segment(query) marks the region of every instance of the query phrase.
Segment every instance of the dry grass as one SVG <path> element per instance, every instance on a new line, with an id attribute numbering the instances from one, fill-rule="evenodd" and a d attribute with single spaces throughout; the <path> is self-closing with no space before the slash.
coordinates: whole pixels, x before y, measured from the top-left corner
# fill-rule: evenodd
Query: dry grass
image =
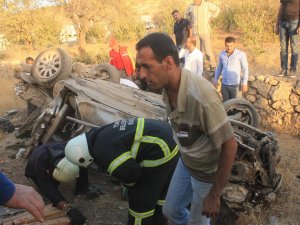
<path id="1" fill-rule="evenodd" d="M 0 89 L 0 116 L 1 116 L 7 111 L 11 109 L 20 108 L 24 106 L 24 103 L 15 95 L 14 90 L 14 85 L 16 82 L 16 80 L 12 78 L 11 78 L 0 77 L 1 88 Z"/>
<path id="2" fill-rule="evenodd" d="M 268 214 L 278 216 L 279 218 L 280 225 L 300 225 L 300 189 L 299 187 L 300 183 L 300 179 L 296 176 L 300 176 L 300 154 L 299 137 L 290 138 L 288 135 L 278 135 L 279 145 L 281 152 L 282 159 L 278 168 L 278 172 L 283 174 L 283 182 L 281 191 L 276 201 L 268 211 Z"/>

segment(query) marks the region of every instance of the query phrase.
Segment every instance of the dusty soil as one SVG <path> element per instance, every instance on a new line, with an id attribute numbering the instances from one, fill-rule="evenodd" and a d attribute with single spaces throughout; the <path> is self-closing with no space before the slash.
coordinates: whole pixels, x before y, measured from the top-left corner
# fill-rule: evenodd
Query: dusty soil
<path id="1" fill-rule="evenodd" d="M 279 225 L 300 225 L 300 188 L 299 190 L 300 181 L 299 177 L 300 173 L 300 138 L 291 136 L 284 134 L 278 134 L 277 137 L 282 157 L 278 170 L 284 177 L 281 191 L 276 201 L 271 206 L 267 206 L 260 211 L 254 210 L 248 214 L 242 215 L 235 225 L 263 225 L 268 224 L 268 220 L 270 216 L 276 216 L 279 221 Z M 68 201 L 76 206 L 87 216 L 89 225 L 109 225 L 126 224 L 127 212 L 128 206 L 127 202 L 121 199 L 120 188 L 118 184 L 108 176 L 97 174 L 91 171 L 90 176 L 90 181 L 91 185 L 95 184 L 99 185 L 104 194 L 93 200 L 89 200 L 84 196 L 73 196 L 74 184 L 65 184 L 60 186 L 60 190 L 64 194 Z M 34 186 L 33 182 L 24 177 L 24 170 L 26 163 L 26 159 L 22 158 L 16 159 L 16 154 L 26 139 L 16 139 L 13 133 L 8 135 L 2 133 L 0 136 L 0 170 L 10 177 L 14 182 Z"/>

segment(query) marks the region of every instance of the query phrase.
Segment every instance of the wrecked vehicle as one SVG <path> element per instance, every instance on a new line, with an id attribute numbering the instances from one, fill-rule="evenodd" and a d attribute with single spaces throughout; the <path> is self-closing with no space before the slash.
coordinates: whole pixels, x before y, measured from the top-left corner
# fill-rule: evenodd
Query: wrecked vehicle
<path id="1" fill-rule="evenodd" d="M 53 75 L 60 70 L 51 68 L 61 65 L 62 57 L 60 63 L 56 62 L 57 57 L 51 56 L 54 61 L 52 66 L 46 67 L 47 58 L 38 57 L 37 60 L 43 58 L 43 60 L 36 61 L 31 70 L 39 70 L 35 67 L 41 67 L 40 73 L 36 71 L 34 77 L 40 74 L 40 78 L 36 84 L 29 84 L 36 88 L 42 88 L 46 96 L 43 101 L 35 110 L 31 112 L 27 119 L 16 135 L 29 130 L 33 147 L 51 141 L 67 140 L 93 127 L 101 126 L 123 118 L 140 117 L 167 120 L 164 104 L 160 95 L 136 89 L 122 85 L 117 82 L 110 82 L 90 76 L 92 68 L 75 73 L 74 66 L 68 77 L 62 71 L 64 78 Z M 259 117 L 254 107 L 246 101 L 234 99 L 223 104 L 233 126 L 238 145 L 238 150 L 228 183 L 222 194 L 220 215 L 213 224 L 222 225 L 230 225 L 234 223 L 242 212 L 247 212 L 254 208 L 262 206 L 275 200 L 282 181 L 282 176 L 275 171 L 280 158 L 276 139 L 273 134 L 261 131 L 253 126 L 259 126 Z M 43 77 L 49 77 L 55 77 L 55 83 L 51 78 L 48 82 L 44 82 Z M 106 71 L 106 75 L 110 77 L 111 72 Z M 105 77 L 100 74 L 100 78 Z"/>
<path id="2" fill-rule="evenodd" d="M 259 208 L 260 209 L 267 204 L 274 202 L 276 198 L 282 183 L 282 175 L 276 172 L 276 167 L 280 161 L 280 157 L 277 143 L 274 134 L 262 131 L 244 123 L 234 120 L 230 120 L 232 127 L 233 127 L 238 144 L 238 149 L 228 182 L 222 193 L 220 214 L 214 224 L 215 225 L 231 225 L 236 221 L 241 213 L 250 211 L 255 208 Z"/>
<path id="3" fill-rule="evenodd" d="M 36 120 L 31 134 L 34 146 L 38 146 L 42 143 L 47 143 L 51 138 L 56 139 L 63 137 L 69 138 L 75 136 L 80 133 L 85 131 L 86 127 L 93 127 L 105 125 L 124 118 L 139 117 L 150 118 L 163 120 L 167 119 L 165 108 L 160 96 L 156 94 L 147 92 L 123 85 L 96 79 L 96 80 L 86 78 L 75 77 L 71 79 L 60 81 L 55 85 L 54 90 L 57 94 L 51 103 L 45 107 L 43 111 Z"/>
<path id="4" fill-rule="evenodd" d="M 120 83 L 120 77 L 117 69 L 109 64 L 105 63 L 93 66 L 89 66 L 81 63 L 73 63 L 73 61 L 69 54 L 62 49 L 58 48 L 52 48 L 44 51 L 39 54 L 34 61 L 33 65 L 24 63 L 17 67 L 15 73 L 15 77 L 21 81 L 15 85 L 15 94 L 27 103 L 27 115 L 23 119 L 21 124 L 15 124 L 20 127 L 17 132 L 17 137 L 25 137 L 30 135 L 34 122 L 43 108 L 49 104 L 53 99 L 54 86 L 58 81 L 66 79 L 73 74 L 82 77 L 88 77 L 92 79 L 98 79 L 110 81 L 116 83 Z"/>
<path id="5" fill-rule="evenodd" d="M 84 78 L 99 79 L 109 81 L 116 83 L 126 83 L 131 81 L 122 78 L 121 80 L 117 69 L 111 65 L 106 63 L 97 65 L 87 65 L 80 63 L 73 63 L 72 58 L 63 50 L 59 48 L 51 48 L 40 53 L 35 60 L 33 65 L 23 63 L 21 68 L 16 71 L 15 76 L 21 80 L 15 87 L 15 94 L 28 103 L 27 104 L 28 115 L 18 130 L 17 137 L 25 137 L 29 135 L 33 127 L 33 124 L 38 115 L 40 115 L 42 109 L 52 101 L 55 94 L 54 85 L 61 80 L 69 79 L 72 75 Z M 251 103 L 244 99 L 232 99 L 224 103 L 225 110 L 229 118 L 244 122 L 258 128 L 260 121 L 259 115 Z M 122 80 L 126 80 L 126 82 L 122 82 Z"/>

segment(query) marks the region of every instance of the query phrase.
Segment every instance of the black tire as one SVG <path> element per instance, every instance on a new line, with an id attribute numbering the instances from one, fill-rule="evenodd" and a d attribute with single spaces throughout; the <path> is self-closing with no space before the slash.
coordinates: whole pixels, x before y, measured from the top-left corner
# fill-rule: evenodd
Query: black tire
<path id="1" fill-rule="evenodd" d="M 224 104 L 225 111 L 230 118 L 250 125 L 254 127 L 258 127 L 260 124 L 260 117 L 257 111 L 253 105 L 248 101 L 244 99 L 241 99 L 235 98 L 224 102 L 223 106 Z"/>
<path id="2" fill-rule="evenodd" d="M 104 63 L 106 64 L 100 64 L 96 66 L 93 70 L 94 70 L 94 74 L 93 75 L 94 77 L 109 81 L 120 84 L 120 75 L 118 71 L 115 67 L 110 64 Z"/>
<path id="3" fill-rule="evenodd" d="M 59 80 L 64 79 L 71 75 L 72 69 L 72 58 L 63 50 L 59 48 L 52 48 L 46 50 L 38 55 L 34 62 L 31 73 L 32 75 L 40 86 L 48 89 L 53 87 L 55 83 Z"/>

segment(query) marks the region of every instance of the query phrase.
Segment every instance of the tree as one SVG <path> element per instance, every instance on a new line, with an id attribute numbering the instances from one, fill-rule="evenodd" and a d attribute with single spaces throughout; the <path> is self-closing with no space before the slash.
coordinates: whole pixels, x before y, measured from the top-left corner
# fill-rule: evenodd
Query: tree
<path id="1" fill-rule="evenodd" d="M 41 2 L 37 0 L 1 0 L 1 11 L 0 25 L 0 32 L 4 34 L 10 43 L 29 46 L 34 49 L 36 44 L 46 45 L 53 43 L 58 40 L 58 31 L 59 27 L 53 19 L 51 15 L 51 11 L 40 7 Z"/>
<path id="2" fill-rule="evenodd" d="M 86 42 L 86 34 L 91 26 L 96 22 L 104 19 L 109 13 L 109 8 L 111 8 L 112 1 L 106 0 L 87 0 L 89 1 L 83 0 L 58 0 L 59 4 L 63 6 L 66 15 L 72 22 L 75 27 L 78 37 L 79 41 L 78 42 L 78 49 L 80 54 L 85 54 Z"/>

